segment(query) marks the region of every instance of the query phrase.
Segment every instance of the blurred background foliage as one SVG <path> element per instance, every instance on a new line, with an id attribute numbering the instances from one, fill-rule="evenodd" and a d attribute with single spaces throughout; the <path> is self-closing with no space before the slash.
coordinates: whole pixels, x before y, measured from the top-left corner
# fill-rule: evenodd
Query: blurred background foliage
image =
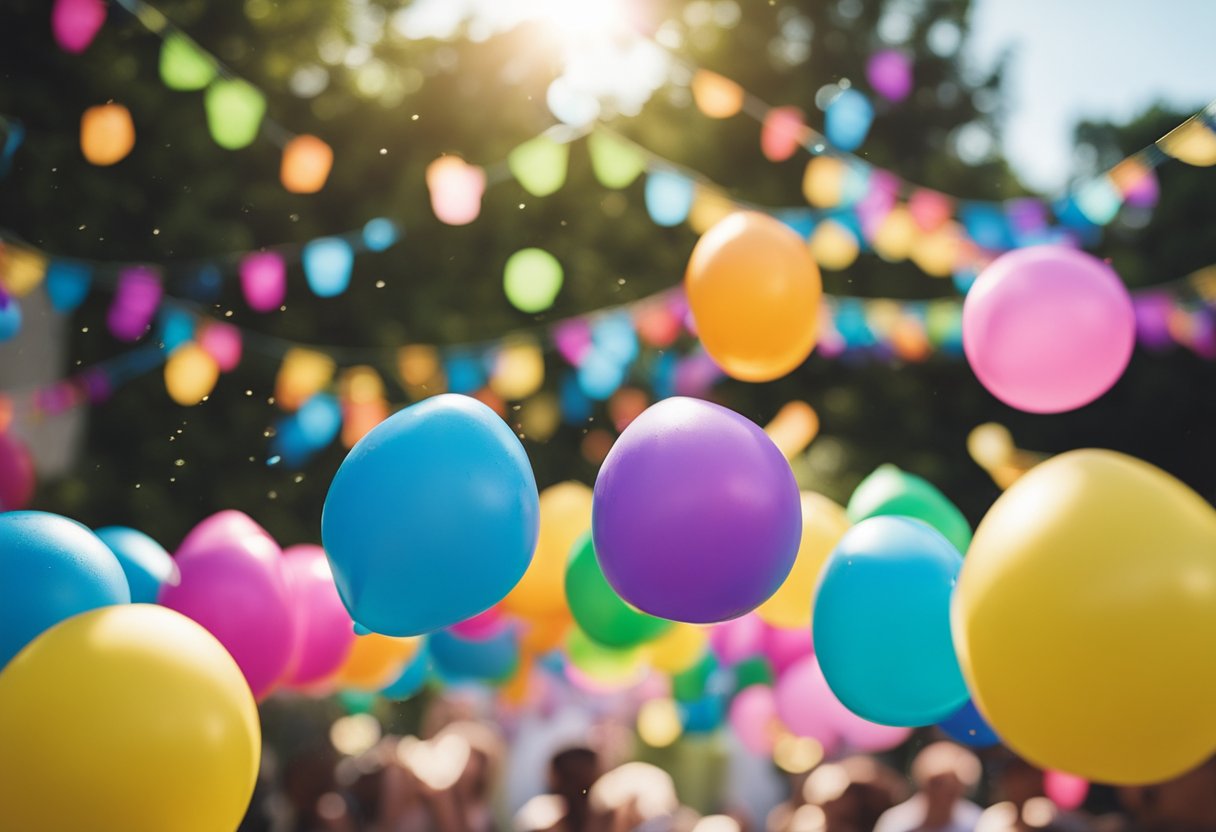
<path id="1" fill-rule="evenodd" d="M 351 289 L 337 299 L 315 299 L 294 267 L 285 312 L 262 317 L 246 309 L 233 278 L 215 312 L 256 331 L 328 346 L 370 347 L 480 340 L 650 294 L 678 283 L 696 235 L 686 227 L 660 229 L 645 212 L 640 181 L 624 191 L 607 191 L 592 177 L 584 143 L 574 144 L 567 183 L 557 194 L 536 200 L 511 180 L 487 190 L 481 218 L 468 227 L 445 227 L 431 214 L 423 169 L 442 152 L 490 165 L 555 121 L 545 105 L 545 89 L 561 70 L 559 50 L 539 24 L 496 34 L 467 29 L 452 40 L 407 38 L 399 30 L 403 4 L 389 0 L 313 2 L 162 0 L 157 7 L 207 49 L 268 93 L 270 117 L 298 132 L 315 133 L 334 146 L 336 163 L 328 186 L 317 196 L 289 195 L 278 183 L 279 147 L 265 139 L 234 153 L 217 147 L 207 133 L 200 94 L 172 92 L 157 79 L 160 41 L 118 8 L 84 56 L 65 55 L 51 41 L 46 0 L 8 0 L 0 17 L 0 111 L 23 119 L 30 134 L 0 192 L 0 226 L 53 253 L 104 260 L 184 261 L 354 229 L 378 214 L 400 219 L 407 233 L 396 248 L 358 258 Z M 1088 445 L 1118 449 L 1152 461 L 1216 501 L 1216 365 L 1179 349 L 1162 355 L 1138 351 L 1123 381 L 1094 405 L 1056 417 L 1013 412 L 984 392 L 960 357 L 938 356 L 919 364 L 813 358 L 785 379 L 769 384 L 721 383 L 714 397 L 763 425 L 789 399 L 806 399 L 821 415 L 822 435 L 794 465 L 803 485 L 841 501 L 877 465 L 890 461 L 938 484 L 975 523 L 1000 492 L 966 452 L 967 432 L 986 420 L 1008 425 L 1020 447 L 1051 453 Z M 644 7 L 680 56 L 736 79 L 770 104 L 797 104 L 821 127 L 816 91 L 846 78 L 863 87 L 865 58 L 892 39 L 915 51 L 916 92 L 900 105 L 882 105 L 862 155 L 916 182 L 968 198 L 1000 199 L 1025 193 L 997 152 L 1003 113 L 999 73 L 965 65 L 969 0 L 660 0 Z M 270 403 L 277 361 L 250 350 L 204 405 L 187 410 L 170 402 L 158 372 L 140 379 L 91 412 L 83 451 L 71 477 L 41 484 L 35 505 L 96 525 L 131 524 L 173 547 L 199 518 L 225 507 L 244 509 L 286 544 L 319 539 L 320 507 L 343 450 L 335 445 L 298 473 L 267 465 L 267 434 L 281 413 Z M 679 67 L 638 113 L 607 118 L 612 127 L 661 155 L 700 171 L 745 200 L 771 205 L 800 205 L 804 155 L 773 165 L 759 151 L 758 124 L 744 117 L 712 122 L 695 110 Z M 1133 287 L 1158 283 L 1216 261 L 1216 172 L 1172 164 L 1161 170 L 1162 201 L 1152 218 L 1113 226 L 1099 248 Z M 501 270 L 510 253 L 527 246 L 544 246 L 563 262 L 567 281 L 554 307 L 538 317 L 517 312 L 502 297 Z M 1153 110 L 1129 125 L 1085 123 L 1078 128 L 1077 173 L 1100 169 L 1159 137 L 1189 114 Z M 845 272 L 824 275 L 832 293 L 903 298 L 950 296 L 952 285 L 867 254 Z M 78 147 L 79 113 L 111 98 L 130 107 L 139 137 L 132 155 L 109 169 L 85 164 Z M 608 421 L 602 405 L 587 424 L 563 427 L 547 441 L 524 440 L 541 487 L 570 478 L 593 482 L 596 467 L 579 451 L 586 432 Z M 74 318 L 70 358 L 84 366 L 123 350 L 103 326 L 108 293 L 96 292 Z M 390 361 L 380 368 L 398 405 L 407 401 Z M 554 390 L 562 361 L 551 354 L 547 387 Z"/>

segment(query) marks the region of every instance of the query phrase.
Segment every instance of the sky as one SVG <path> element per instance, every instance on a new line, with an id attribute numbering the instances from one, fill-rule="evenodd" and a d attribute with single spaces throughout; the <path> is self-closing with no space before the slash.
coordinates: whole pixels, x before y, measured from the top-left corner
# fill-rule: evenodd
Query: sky
<path id="1" fill-rule="evenodd" d="M 1073 126 L 1086 118 L 1126 122 L 1158 100 L 1186 110 L 1197 110 L 1216 97 L 1216 51 L 1211 42 L 1216 26 L 1216 0 L 975 0 L 968 58 L 987 67 L 1009 46 L 1014 50 L 1004 89 L 1009 110 L 1002 137 L 1004 153 L 1026 184 L 1045 193 L 1056 192 L 1067 182 L 1072 166 Z"/>

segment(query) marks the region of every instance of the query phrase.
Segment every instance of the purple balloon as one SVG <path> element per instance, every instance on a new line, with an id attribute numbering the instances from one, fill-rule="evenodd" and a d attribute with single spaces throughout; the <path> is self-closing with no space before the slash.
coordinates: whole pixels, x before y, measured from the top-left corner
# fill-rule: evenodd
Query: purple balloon
<path id="1" fill-rule="evenodd" d="M 711 623 L 736 618 L 755 608 L 775 592 L 792 568 L 802 534 L 799 490 L 788 462 L 766 434 L 751 421 L 719 405 L 676 396 L 651 406 L 627 427 L 606 457 L 594 487 L 593 534 L 596 555 L 607 580 L 621 597 L 643 611 L 663 618 L 692 623 Z"/>
<path id="2" fill-rule="evenodd" d="M 912 94 L 912 59 L 897 49 L 885 49 L 872 55 L 866 63 L 866 78 L 874 91 L 889 101 L 901 101 Z"/>
<path id="3" fill-rule="evenodd" d="M 911 93 L 913 86 L 912 64 L 910 58 L 900 50 L 888 49 L 873 54 L 867 62 L 866 77 L 875 92 L 892 102 L 903 101 Z"/>

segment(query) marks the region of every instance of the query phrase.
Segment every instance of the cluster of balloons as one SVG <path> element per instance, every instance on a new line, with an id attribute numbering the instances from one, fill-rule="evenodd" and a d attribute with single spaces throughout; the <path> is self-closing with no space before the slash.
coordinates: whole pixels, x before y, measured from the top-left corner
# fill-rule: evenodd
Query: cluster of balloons
<path id="1" fill-rule="evenodd" d="M 72 520 L 42 511 L 12 511 L 0 514 L 0 731 L 6 739 L 0 746 L 0 795 L 8 821 L 18 828 L 75 828 L 139 830 L 236 828 L 252 794 L 260 758 L 260 729 L 253 695 L 233 657 L 206 629 L 175 611 L 146 602 L 177 575 L 168 554 L 148 538 L 128 529 L 103 529 L 104 538 Z"/>

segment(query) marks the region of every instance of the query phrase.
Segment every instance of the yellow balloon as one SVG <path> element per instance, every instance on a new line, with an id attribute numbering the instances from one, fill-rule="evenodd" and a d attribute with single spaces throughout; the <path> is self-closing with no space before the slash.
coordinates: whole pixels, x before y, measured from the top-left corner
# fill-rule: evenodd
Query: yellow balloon
<path id="1" fill-rule="evenodd" d="M 215 359 L 195 342 L 189 342 L 177 348 L 167 360 L 164 370 L 166 389 L 172 399 L 177 403 L 184 406 L 196 405 L 209 396 L 218 380 L 220 369 Z"/>
<path id="2" fill-rule="evenodd" d="M 88 830 L 98 832 L 212 832 L 235 829 L 246 811 L 258 772 L 261 745 L 258 715 L 253 697 L 235 661 L 212 635 L 187 617 L 161 606 L 139 604 L 105 607 L 68 618 L 31 642 L 0 674 L 0 798 L 4 828 L 18 830 Z"/>
<path id="3" fill-rule="evenodd" d="M 592 491 L 584 484 L 571 481 L 551 486 L 540 493 L 540 525 L 537 545 L 531 562 L 524 576 L 502 603 L 506 610 L 524 618 L 552 618 L 566 615 L 568 611 L 564 587 L 566 569 L 573 544 L 591 527 Z"/>
<path id="4" fill-rule="evenodd" d="M 1203 762 L 1216 747 L 1216 510 L 1178 480 L 1143 461 L 1106 450 L 1079 450 L 1057 456 L 1030 470 L 998 499 L 977 529 L 958 581 L 952 609 L 953 638 L 967 683 L 979 708 L 1008 746 L 1040 767 L 1069 771 L 1091 780 L 1117 784 L 1143 784 L 1171 778 Z"/>
<path id="5" fill-rule="evenodd" d="M 798 629 L 810 627 L 814 590 L 826 559 L 850 525 L 844 508 L 827 498 L 812 492 L 803 492 L 801 496 L 802 518 L 802 537 L 794 566 L 784 582 L 772 596 L 756 609 L 756 614 L 769 625 L 784 629 Z"/>
<path id="6" fill-rule="evenodd" d="M 416 637 L 396 638 L 370 632 L 356 639 L 346 660 L 332 678 L 332 683 L 340 688 L 370 691 L 377 691 L 394 681 L 406 664 L 418 650 L 420 640 Z"/>
<path id="7" fill-rule="evenodd" d="M 674 675 L 687 670 L 694 666 L 704 654 L 708 644 L 708 635 L 704 628 L 676 621 L 663 635 L 644 646 L 645 655 L 652 667 L 659 671 Z"/>

